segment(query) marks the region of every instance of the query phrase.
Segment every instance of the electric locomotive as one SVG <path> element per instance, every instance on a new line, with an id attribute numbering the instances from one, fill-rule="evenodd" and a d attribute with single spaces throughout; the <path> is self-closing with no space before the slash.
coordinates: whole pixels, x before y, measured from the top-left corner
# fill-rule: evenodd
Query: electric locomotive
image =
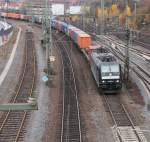
<path id="1" fill-rule="evenodd" d="M 121 67 L 119 63 L 117 61 L 115 57 L 112 53 L 108 52 L 108 50 L 103 48 L 101 48 L 99 49 L 93 50 L 93 51 L 90 56 L 90 64 L 92 73 L 98 87 L 102 89 L 105 93 L 113 93 L 119 91 L 122 87 L 122 80 Z"/>

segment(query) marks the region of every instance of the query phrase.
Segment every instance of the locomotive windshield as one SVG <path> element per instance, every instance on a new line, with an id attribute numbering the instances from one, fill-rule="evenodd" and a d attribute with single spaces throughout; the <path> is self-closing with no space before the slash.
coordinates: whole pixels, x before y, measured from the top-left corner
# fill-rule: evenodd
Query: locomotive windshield
<path id="1" fill-rule="evenodd" d="M 102 65 L 101 68 L 101 73 L 102 79 L 119 79 L 120 77 L 120 73 L 119 64 L 108 64 L 106 65 Z"/>

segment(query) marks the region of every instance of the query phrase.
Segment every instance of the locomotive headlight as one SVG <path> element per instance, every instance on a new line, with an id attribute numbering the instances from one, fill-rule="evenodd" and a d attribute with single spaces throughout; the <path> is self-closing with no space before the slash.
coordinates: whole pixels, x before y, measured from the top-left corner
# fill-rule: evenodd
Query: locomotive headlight
<path id="1" fill-rule="evenodd" d="M 112 76 L 112 73 L 109 73 L 109 76 Z"/>
<path id="2" fill-rule="evenodd" d="M 120 80 L 116 80 L 117 84 L 119 81 Z"/>
<path id="3" fill-rule="evenodd" d="M 102 80 L 102 83 L 105 83 L 105 80 Z"/>

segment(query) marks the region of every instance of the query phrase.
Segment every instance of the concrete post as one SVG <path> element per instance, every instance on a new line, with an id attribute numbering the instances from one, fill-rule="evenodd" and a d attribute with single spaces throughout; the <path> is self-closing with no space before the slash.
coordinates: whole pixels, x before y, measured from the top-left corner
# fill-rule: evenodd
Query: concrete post
<path id="1" fill-rule="evenodd" d="M 147 110 L 150 111 L 150 97 L 148 100 L 147 106 Z"/>

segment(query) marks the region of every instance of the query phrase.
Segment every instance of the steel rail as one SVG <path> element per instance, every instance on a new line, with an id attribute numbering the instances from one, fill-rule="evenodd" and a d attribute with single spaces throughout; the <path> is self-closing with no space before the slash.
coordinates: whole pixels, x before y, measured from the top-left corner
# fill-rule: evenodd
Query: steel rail
<path id="1" fill-rule="evenodd" d="M 132 61 L 129 61 L 133 64 L 143 73 L 149 78 L 150 78 L 150 74 L 149 74 L 142 68 L 138 65 Z M 148 81 L 145 77 L 144 78 L 141 74 L 140 76 L 140 72 L 139 74 L 131 65 L 130 68 L 131 69 L 137 74 L 138 74 L 139 77 L 143 79 L 141 80 L 143 80 L 149 84 L 150 85 L 149 79 Z M 115 53 L 115 56 L 121 60 L 123 62 L 125 61 L 121 58 L 119 58 L 119 57 L 116 53 L 117 51 L 119 55 L 120 54 L 124 59 L 124 55 L 120 52 L 116 50 L 114 51 L 112 48 L 114 55 Z"/>
<path id="2" fill-rule="evenodd" d="M 12 102 L 15 103 L 17 97 L 19 93 L 20 89 L 22 85 L 25 74 L 25 72 L 27 65 L 27 49 L 26 47 L 25 49 L 25 61 L 23 73 L 21 80 L 21 81 L 17 90 L 14 98 Z M 1 132 L 6 122 L 11 111 L 8 111 L 6 115 L 6 117 L 3 122 L 0 128 L 0 130 Z M 25 41 L 25 47 L 27 46 L 27 42 L 26 44 L 27 41 Z"/>
<path id="3" fill-rule="evenodd" d="M 142 81 L 146 87 L 149 92 L 150 92 L 150 89 L 148 85 L 150 85 L 150 84 L 149 80 L 148 80 L 139 73 L 133 68 L 130 66 L 130 70 L 131 68 L 135 73 Z M 142 54 L 148 56 L 150 56 L 150 53 L 147 53 L 141 50 L 134 48 L 130 49 L 130 50 L 135 52 L 140 55 Z M 150 78 L 150 74 L 149 74 L 142 68 L 138 65 L 132 61 L 131 62 L 135 65 L 136 65 L 137 68 L 142 72 L 149 78 Z M 123 63 L 124 61 L 122 58 L 118 56 L 112 47 L 110 48 L 114 51 L 113 52 L 117 58 L 119 58 Z M 121 45 L 121 44 L 116 42 L 117 45 L 122 47 L 126 47 L 126 45 Z M 107 40 L 112 41 L 113 40 L 114 41 L 111 37 L 107 37 Z M 121 56 L 125 57 L 124 56 L 121 52 L 117 51 Z M 92 37 L 94 36 L 92 35 L 91 35 Z"/>
<path id="4" fill-rule="evenodd" d="M 82 142 L 81 124 L 80 119 L 79 104 L 78 97 L 78 93 L 76 83 L 75 75 L 72 62 L 68 52 L 66 49 L 63 41 L 58 42 L 56 39 L 59 39 L 55 36 L 57 35 L 54 35 L 55 39 L 54 43 L 56 44 L 59 49 L 59 51 L 61 55 L 63 67 L 63 111 L 62 118 L 61 138 L 61 142 L 63 142 L 70 141 L 68 142 L 75 141 Z M 70 126 L 72 125 L 74 126 L 74 130 L 70 130 Z M 67 86 L 67 84 L 72 84 L 73 82 L 73 86 Z M 76 116 L 72 116 L 74 117 L 73 119 L 69 118 L 73 115 L 78 115 Z M 69 67 L 70 69 L 68 70 L 67 68 Z M 69 92 L 69 87 L 71 89 Z M 69 78 L 64 78 L 67 77 L 69 76 Z M 67 102 L 68 104 L 68 105 L 66 104 Z M 67 94 L 68 91 L 69 93 Z M 67 76 L 66 75 L 67 72 Z M 66 101 L 67 100 L 69 101 Z M 73 104 L 75 105 L 72 105 Z"/>
<path id="5" fill-rule="evenodd" d="M 149 80 L 146 80 L 145 77 L 144 77 L 134 69 L 134 68 L 130 66 L 130 69 L 134 71 L 143 81 L 147 82 L 147 84 L 150 84 Z M 120 57 L 118 56 L 114 50 L 112 50 L 113 54 L 121 61 L 124 63 L 124 60 Z M 144 70 L 142 68 L 135 64 L 137 68 L 143 72 Z M 146 77 L 150 77 L 150 75 L 145 72 L 145 74 L 148 76 Z M 119 54 L 121 53 L 119 52 L 118 52 Z"/>
<path id="6" fill-rule="evenodd" d="M 130 61 L 135 65 L 136 65 L 137 68 L 142 72 L 149 78 L 150 78 L 150 74 L 148 74 L 145 70 L 135 63 L 136 62 Z M 141 51 L 140 50 L 133 48 L 135 49 L 130 49 L 133 51 L 135 51 L 136 49 L 136 51 L 141 53 L 142 54 L 149 56 L 150 56 L 150 53 L 145 53 L 147 52 Z M 120 45 L 118 42 L 117 44 L 122 47 L 126 47 L 126 45 Z M 112 41 L 112 38 L 111 37 L 107 37 L 108 40 Z M 143 79 L 149 84 L 150 84 L 149 80 Z M 124 58 L 124 56 L 121 52 L 117 51 L 117 52 L 123 56 Z M 114 50 L 112 47 L 110 48 L 113 50 Z M 144 57 L 143 56 L 143 58 L 144 58 Z M 131 67 L 130 66 L 130 68 L 131 68 Z"/>
<path id="7" fill-rule="evenodd" d="M 141 44 L 143 48 L 144 46 L 144 48 L 149 50 L 150 48 L 149 47 L 150 43 L 149 43 L 146 41 L 142 42 L 144 41 L 141 40 L 145 38 L 141 38 L 141 37 L 137 40 L 135 39 L 133 43 L 137 44 L 135 45 L 140 45 L 141 47 Z M 125 35 L 116 34 L 115 36 L 121 39 L 124 39 L 125 37 Z M 147 40 L 149 41 L 149 39 L 145 39 Z"/>
<path id="8" fill-rule="evenodd" d="M 144 77 L 137 71 L 132 67 L 130 65 L 130 69 L 133 70 L 133 71 L 141 80 L 145 86 L 149 93 L 150 93 L 150 87 L 147 85 L 150 85 L 149 79 L 148 78 L 148 80 Z M 119 59 L 123 62 L 124 62 L 124 59 L 123 59 L 116 54 L 116 52 L 124 58 L 123 52 L 122 54 L 120 51 L 116 50 L 111 47 L 113 54 Z M 143 73 L 147 76 L 147 77 L 150 78 L 150 74 L 149 74 L 142 68 L 138 65 L 132 61 L 129 62 L 134 63 L 132 64 L 136 65 L 137 68 Z M 150 54 L 150 53 L 146 53 L 137 49 L 137 51 L 137 52 L 141 52 L 141 53 L 149 56 Z M 119 46 L 126 47 L 124 46 L 119 44 Z M 108 38 L 112 40 L 111 41 L 113 40 L 110 38 Z M 136 50 L 136 49 L 134 49 L 132 50 Z"/>
<path id="9" fill-rule="evenodd" d="M 77 106 L 78 114 L 79 130 L 80 134 L 80 142 L 82 142 L 81 133 L 81 126 L 80 117 L 79 104 L 78 96 L 77 85 L 76 86 L 77 82 L 76 84 L 75 74 L 72 62 L 70 57 L 69 54 L 64 46 L 63 46 L 66 51 L 66 53 L 67 53 L 71 64 L 71 68 L 73 75 L 75 87 L 76 93 L 75 94 Z"/>
<path id="10" fill-rule="evenodd" d="M 14 104 L 17 100 L 17 97 L 21 94 L 19 94 L 21 90 L 21 88 L 23 84 L 23 82 L 25 78 L 25 74 L 27 69 L 28 59 L 28 49 L 27 44 L 28 40 L 31 40 L 32 41 L 31 44 L 33 44 L 32 42 L 33 39 L 26 39 L 25 42 L 25 61 L 22 75 L 20 83 L 15 95 L 15 96 L 12 101 Z M 36 59 L 34 45 L 32 45 L 33 47 L 33 56 L 32 54 L 33 58 L 33 70 L 32 83 L 31 88 L 29 92 L 29 96 L 31 96 L 33 92 L 35 82 L 36 70 Z M 23 113 L 23 117 L 19 119 L 21 119 L 22 120 L 19 128 L 17 131 L 16 137 L 15 138 L 15 142 L 17 142 L 19 138 L 19 136 L 21 132 L 23 126 L 26 119 L 27 113 L 25 110 Z M 7 112 L 6 116 L 1 126 L 0 130 L 1 132 L 7 122 L 8 119 L 10 114 L 11 114 L 11 111 Z"/>
<path id="11" fill-rule="evenodd" d="M 148 85 L 150 85 L 150 82 L 149 81 L 144 78 L 146 77 L 144 77 L 138 72 L 133 68 L 131 66 L 130 69 L 140 78 L 138 79 L 142 79 L 141 80 L 144 84 L 148 91 L 150 92 L 150 89 Z M 124 63 L 124 60 L 120 57 L 117 55 L 115 51 L 113 51 L 114 55 L 121 61 Z"/>
<path id="12" fill-rule="evenodd" d="M 148 53 L 144 51 L 134 48 L 130 48 L 129 50 L 134 51 L 135 53 L 135 51 L 140 54 L 144 54 L 145 55 L 150 56 L 150 53 Z M 114 43 L 121 47 L 125 48 L 127 46 L 125 45 L 120 44 L 122 43 L 117 42 Z M 110 37 L 107 36 L 107 38 L 106 36 L 107 40 L 115 42 L 114 41 L 114 39 Z"/>
<path id="13" fill-rule="evenodd" d="M 121 102 L 120 107 L 123 108 L 124 113 L 126 117 L 128 120 L 128 122 L 132 125 L 130 125 L 135 131 L 134 132 L 139 142 L 143 142 L 142 141 L 140 138 L 140 137 L 135 129 L 135 126 L 127 110 L 123 104 Z M 115 126 L 118 127 L 119 127 L 120 123 L 119 125 L 117 118 L 119 117 L 116 117 L 114 113 L 117 113 L 112 111 L 114 110 L 112 110 L 110 104 L 108 104 L 113 102 L 114 101 L 110 102 L 108 100 L 108 96 L 107 95 L 103 95 L 104 98 L 107 105 L 109 111 L 113 120 Z M 123 140 L 117 130 L 117 134 L 118 136 L 120 141 L 123 142 Z M 122 116 L 123 118 L 123 115 Z"/>
<path id="14" fill-rule="evenodd" d="M 34 48 L 33 49 L 33 54 L 34 58 L 33 65 L 33 75 L 31 88 L 29 92 L 29 96 L 31 97 L 33 93 L 34 89 L 35 82 L 36 70 L 36 61 L 35 48 Z M 15 141 L 16 142 L 18 141 L 20 133 L 21 133 L 22 128 L 24 124 L 25 119 L 27 115 L 27 113 L 25 110 L 24 116 L 22 120 L 22 122 L 18 131 Z M 32 44 L 33 44 L 33 43 L 32 42 Z M 34 44 L 33 46 L 34 47 Z"/>
<path id="15" fill-rule="evenodd" d="M 122 52 L 119 51 L 114 49 L 111 47 L 110 46 L 111 50 L 115 56 L 123 62 L 124 62 L 124 59 L 121 59 L 123 58 L 124 58 L 124 56 Z M 129 61 L 133 64 L 143 73 L 149 78 L 150 78 L 150 74 L 149 74 L 142 68 L 134 62 L 133 61 Z M 141 77 L 140 73 L 139 73 L 137 71 L 136 72 L 134 68 L 130 66 L 130 70 L 131 69 L 137 74 L 138 73 L 139 77 L 140 75 Z M 148 80 L 144 77 L 142 77 L 142 81 L 143 80 L 149 84 L 150 84 L 149 80 Z M 118 56 L 120 55 L 123 57 L 122 58 L 121 57 Z M 106 46 L 108 45 L 106 44 L 105 44 Z M 118 52 L 119 55 L 117 55 Z M 116 54 L 116 52 L 117 52 L 117 53 Z"/>

